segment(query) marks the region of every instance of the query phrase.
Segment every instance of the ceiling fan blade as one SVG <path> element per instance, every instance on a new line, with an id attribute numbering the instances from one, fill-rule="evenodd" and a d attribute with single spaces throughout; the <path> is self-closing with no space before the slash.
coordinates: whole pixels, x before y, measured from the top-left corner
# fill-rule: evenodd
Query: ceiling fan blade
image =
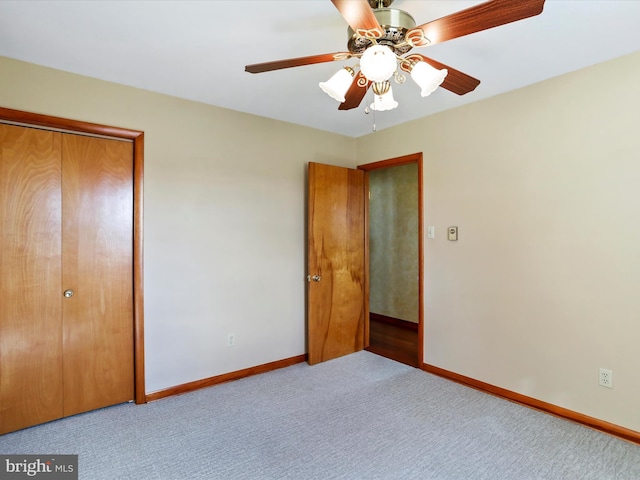
<path id="1" fill-rule="evenodd" d="M 377 31 L 375 38 L 380 37 L 383 33 L 382 29 L 369 4 L 368 0 L 331 0 L 334 5 L 354 32 L 361 30 L 366 31 Z"/>
<path id="2" fill-rule="evenodd" d="M 449 66 L 437 61 L 419 54 L 413 54 L 406 56 L 407 60 L 421 60 L 429 64 L 436 69 L 447 69 L 448 73 L 443 82 L 440 86 L 443 88 L 459 95 L 463 95 L 472 91 L 480 84 L 480 80 L 475 78 Z M 404 66 L 403 70 L 408 71 Z"/>
<path id="3" fill-rule="evenodd" d="M 428 39 L 415 43 L 416 46 L 430 44 L 430 45 L 440 43 L 470 34 L 538 15 L 542 12 L 544 5 L 544 0 L 492 0 L 421 25 L 415 28 L 422 30 Z"/>
<path id="4" fill-rule="evenodd" d="M 366 79 L 366 77 L 360 72 L 358 72 L 345 96 L 345 101 L 339 105 L 339 110 L 350 110 L 359 106 L 367 91 L 372 82 Z"/>
<path id="5" fill-rule="evenodd" d="M 351 58 L 352 54 L 347 52 L 340 52 L 336 53 L 332 53 L 288 59 L 249 65 L 245 66 L 245 71 L 251 73 L 259 73 L 276 70 L 307 65 L 343 60 Z"/>

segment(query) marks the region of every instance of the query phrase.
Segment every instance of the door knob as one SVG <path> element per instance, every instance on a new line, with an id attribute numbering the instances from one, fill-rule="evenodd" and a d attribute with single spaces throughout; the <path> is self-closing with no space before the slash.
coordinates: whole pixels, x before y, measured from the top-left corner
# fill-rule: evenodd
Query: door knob
<path id="1" fill-rule="evenodd" d="M 73 296 L 74 294 L 73 290 L 68 290 L 64 291 L 64 296 L 65 298 L 69 298 Z"/>
<path id="2" fill-rule="evenodd" d="M 316 274 L 312 276 L 312 280 L 315 282 L 320 282 L 321 280 L 321 276 Z"/>

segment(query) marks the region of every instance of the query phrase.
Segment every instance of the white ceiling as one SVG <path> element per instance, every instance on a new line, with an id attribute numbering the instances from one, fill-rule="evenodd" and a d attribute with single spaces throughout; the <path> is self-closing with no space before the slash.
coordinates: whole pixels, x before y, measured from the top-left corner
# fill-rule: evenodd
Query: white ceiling
<path id="1" fill-rule="evenodd" d="M 326 80 L 343 65 L 352 65 L 354 61 L 313 65 L 257 74 L 245 73 L 244 65 L 287 58 L 346 51 L 347 24 L 329 0 L 107 1 L 60 1 L 0 0 L 0 55 L 127 85 L 355 137 L 371 133 L 374 114 L 364 114 L 365 103 L 370 103 L 370 92 L 359 109 L 338 112 L 338 103 L 318 89 L 318 82 Z M 418 88 L 410 79 L 403 85 L 394 86 L 394 95 L 401 105 L 394 111 L 376 113 L 377 130 L 495 95 L 629 53 L 640 50 L 640 0 L 547 0 L 542 15 L 417 50 L 423 54 L 482 80 L 476 91 L 461 97 L 440 88 L 427 98 L 420 97 Z M 406 10 L 421 24 L 483 2 L 455 0 L 396 0 L 392 7 Z"/>

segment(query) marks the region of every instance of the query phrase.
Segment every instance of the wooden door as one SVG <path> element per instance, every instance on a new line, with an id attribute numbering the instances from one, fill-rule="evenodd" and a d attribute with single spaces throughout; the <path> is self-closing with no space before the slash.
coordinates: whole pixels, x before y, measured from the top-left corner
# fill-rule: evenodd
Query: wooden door
<path id="1" fill-rule="evenodd" d="M 367 289 L 365 270 L 365 176 L 363 171 L 314 163 L 310 163 L 308 174 L 309 189 L 308 210 L 308 273 L 311 278 L 308 284 L 308 363 L 314 364 L 359 351 L 366 347 Z"/>
<path id="2" fill-rule="evenodd" d="M 62 417 L 62 387 L 61 246 L 60 133 L 0 124 L 0 434 Z"/>
<path id="3" fill-rule="evenodd" d="M 131 143 L 0 124 L 0 434 L 70 415 L 130 400 L 134 396 L 133 335 L 133 148 Z M 64 298 L 64 290 L 73 290 L 73 296 Z"/>
<path id="4" fill-rule="evenodd" d="M 63 289 L 74 291 L 73 297 L 63 299 L 63 341 L 64 415 L 66 416 L 131 400 L 134 394 L 132 272 L 133 221 L 133 149 L 131 142 L 64 134 L 62 142 L 62 170 L 63 240 L 62 247 L 63 269 L 62 273 Z"/>

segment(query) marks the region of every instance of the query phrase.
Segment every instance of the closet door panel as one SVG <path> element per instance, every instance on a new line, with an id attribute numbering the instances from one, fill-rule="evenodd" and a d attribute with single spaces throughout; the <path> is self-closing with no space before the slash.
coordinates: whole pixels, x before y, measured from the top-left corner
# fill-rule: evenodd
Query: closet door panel
<path id="1" fill-rule="evenodd" d="M 61 165 L 60 161 L 61 133 L 0 124 L 0 434 L 62 417 L 62 334 L 61 313 L 62 303 L 61 272 Z"/>
<path id="2" fill-rule="evenodd" d="M 133 297 L 132 293 L 133 191 L 132 179 L 133 159 L 133 143 L 65 134 L 62 141 L 63 269 L 63 288 L 73 290 L 73 296 L 63 300 L 64 364 L 64 415 L 66 416 L 131 400 L 134 394 L 133 359 Z"/>

